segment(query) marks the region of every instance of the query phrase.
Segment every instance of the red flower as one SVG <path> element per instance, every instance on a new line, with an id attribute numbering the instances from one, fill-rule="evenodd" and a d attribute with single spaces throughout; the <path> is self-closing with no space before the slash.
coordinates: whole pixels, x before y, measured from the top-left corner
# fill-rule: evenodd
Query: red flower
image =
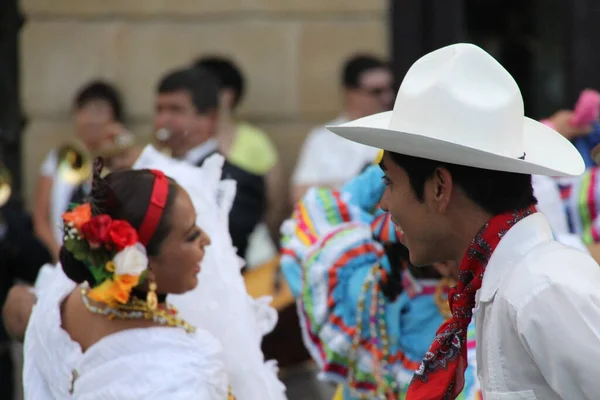
<path id="1" fill-rule="evenodd" d="M 112 221 L 109 232 L 110 239 L 113 244 L 118 251 L 120 251 L 127 247 L 131 246 L 138 242 L 139 240 L 137 232 L 127 221 L 121 220 Z"/>
<path id="2" fill-rule="evenodd" d="M 106 215 L 99 215 L 92 218 L 81 226 L 81 232 L 83 236 L 89 243 L 91 248 L 99 248 L 103 244 L 107 242 L 109 238 L 108 234 L 112 223 L 113 222 L 110 216 Z"/>

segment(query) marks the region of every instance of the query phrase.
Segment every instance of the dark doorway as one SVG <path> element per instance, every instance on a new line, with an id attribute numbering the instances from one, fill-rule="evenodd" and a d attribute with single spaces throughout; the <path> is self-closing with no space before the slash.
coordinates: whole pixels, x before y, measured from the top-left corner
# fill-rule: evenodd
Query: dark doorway
<path id="1" fill-rule="evenodd" d="M 565 48 L 566 38 L 564 18 L 566 10 L 564 0 L 466 0 L 466 29 L 468 40 L 486 49 L 510 72 L 520 86 L 524 101 L 526 115 L 538 119 L 548 115 L 565 105 Z"/>
<path id="2" fill-rule="evenodd" d="M 512 74 L 522 90 L 526 114 L 533 118 L 543 118 L 562 108 L 572 108 L 580 92 L 586 88 L 600 89 L 600 2 L 596 0 L 391 0 L 390 5 L 390 23 L 392 63 L 397 80 L 401 81 L 411 64 L 424 54 L 442 46 L 463 41 L 474 43 L 484 48 L 500 61 Z"/>
<path id="3" fill-rule="evenodd" d="M 23 23 L 23 17 L 19 11 L 18 0 L 0 0 L 0 158 L 8 168 L 12 176 L 13 195 L 9 204 L 19 208 L 22 204 L 20 193 L 21 185 L 21 135 L 24 125 L 24 119 L 21 107 L 19 93 L 19 62 L 18 35 Z"/>

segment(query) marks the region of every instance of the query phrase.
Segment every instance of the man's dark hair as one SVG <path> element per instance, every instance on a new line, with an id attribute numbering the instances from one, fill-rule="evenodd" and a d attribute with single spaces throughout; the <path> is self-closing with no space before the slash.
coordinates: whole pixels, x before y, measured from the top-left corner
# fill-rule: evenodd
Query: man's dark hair
<path id="1" fill-rule="evenodd" d="M 172 71 L 166 74 L 160 81 L 157 90 L 158 94 L 164 94 L 182 91 L 189 93 L 193 104 L 199 114 L 205 114 L 218 108 L 219 104 L 219 88 L 217 79 L 211 72 L 203 68 L 187 68 Z"/>
<path id="2" fill-rule="evenodd" d="M 424 184 L 432 176 L 438 167 L 444 167 L 451 173 L 454 184 L 458 185 L 471 200 L 489 214 L 496 215 L 513 210 L 526 208 L 537 203 L 533 191 L 531 175 L 521 174 L 483 169 L 447 163 L 389 152 L 390 158 L 408 174 L 410 184 L 419 201 L 424 201 Z"/>
<path id="3" fill-rule="evenodd" d="M 114 119 L 119 122 L 123 122 L 123 108 L 120 94 L 114 86 L 106 82 L 100 80 L 96 80 L 89 83 L 80 89 L 76 95 L 73 104 L 74 110 L 79 110 L 85 107 L 90 102 L 99 100 L 107 102 L 110 106 L 112 110 Z"/>
<path id="4" fill-rule="evenodd" d="M 358 88 L 360 85 L 360 81 L 361 77 L 364 73 L 374 69 L 388 68 L 388 64 L 379 58 L 372 55 L 364 54 L 357 54 L 346 61 L 343 67 L 342 80 L 342 86 L 346 88 Z"/>
<path id="5" fill-rule="evenodd" d="M 221 90 L 226 89 L 231 89 L 234 93 L 234 98 L 232 108 L 234 108 L 239 104 L 245 93 L 245 79 L 239 67 L 230 59 L 219 56 L 207 56 L 197 59 L 194 64 L 194 67 L 207 69 L 218 79 L 220 88 Z"/>

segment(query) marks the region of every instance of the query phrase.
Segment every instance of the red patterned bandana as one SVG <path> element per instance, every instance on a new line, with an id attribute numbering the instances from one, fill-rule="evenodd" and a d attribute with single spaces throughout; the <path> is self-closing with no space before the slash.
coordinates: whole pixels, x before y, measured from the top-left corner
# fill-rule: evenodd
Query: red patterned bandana
<path id="1" fill-rule="evenodd" d="M 485 270 L 491 256 L 499 242 L 509 229 L 522 219 L 537 211 L 533 206 L 524 210 L 511 212 L 495 216 L 482 228 L 473 240 L 462 260 L 459 271 L 459 277 L 457 286 L 451 289 L 448 297 L 452 313 L 452 317 L 441 325 L 429 350 L 426 354 L 419 368 L 415 373 L 407 393 L 407 400 L 451 400 L 457 398 L 464 386 L 464 372 L 467 366 L 466 332 L 472 317 L 472 311 L 475 306 L 475 296 L 477 291 L 481 286 Z"/>

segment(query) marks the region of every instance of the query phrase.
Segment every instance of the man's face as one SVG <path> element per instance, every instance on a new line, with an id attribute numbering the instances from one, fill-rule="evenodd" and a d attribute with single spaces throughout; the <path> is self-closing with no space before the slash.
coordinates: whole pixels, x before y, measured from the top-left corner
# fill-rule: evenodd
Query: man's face
<path id="1" fill-rule="evenodd" d="M 193 103 L 190 94 L 186 91 L 182 90 L 169 93 L 159 93 L 156 98 L 155 106 L 154 125 L 155 132 L 162 128 L 167 129 L 170 133 L 169 138 L 163 143 L 172 150 L 173 156 L 182 156 L 191 148 L 212 136 L 212 117 L 208 115 L 203 115 L 198 113 Z"/>
<path id="2" fill-rule="evenodd" d="M 445 228 L 439 205 L 439 198 L 435 198 L 435 178 L 426 181 L 423 203 L 419 200 L 411 186 L 407 173 L 392 160 L 386 151 L 380 165 L 385 175 L 386 188 L 380 204 L 382 209 L 390 213 L 392 220 L 402 232 L 402 242 L 409 250 L 411 264 L 420 267 L 430 265 L 436 262 L 448 260 L 447 244 Z"/>
<path id="3" fill-rule="evenodd" d="M 361 74 L 358 87 L 347 90 L 348 101 L 352 103 L 354 108 L 360 111 L 362 116 L 367 116 L 381 112 L 388 111 L 392 108 L 395 95 L 393 84 L 393 77 L 389 70 L 385 68 L 380 68 L 367 71 Z"/>

